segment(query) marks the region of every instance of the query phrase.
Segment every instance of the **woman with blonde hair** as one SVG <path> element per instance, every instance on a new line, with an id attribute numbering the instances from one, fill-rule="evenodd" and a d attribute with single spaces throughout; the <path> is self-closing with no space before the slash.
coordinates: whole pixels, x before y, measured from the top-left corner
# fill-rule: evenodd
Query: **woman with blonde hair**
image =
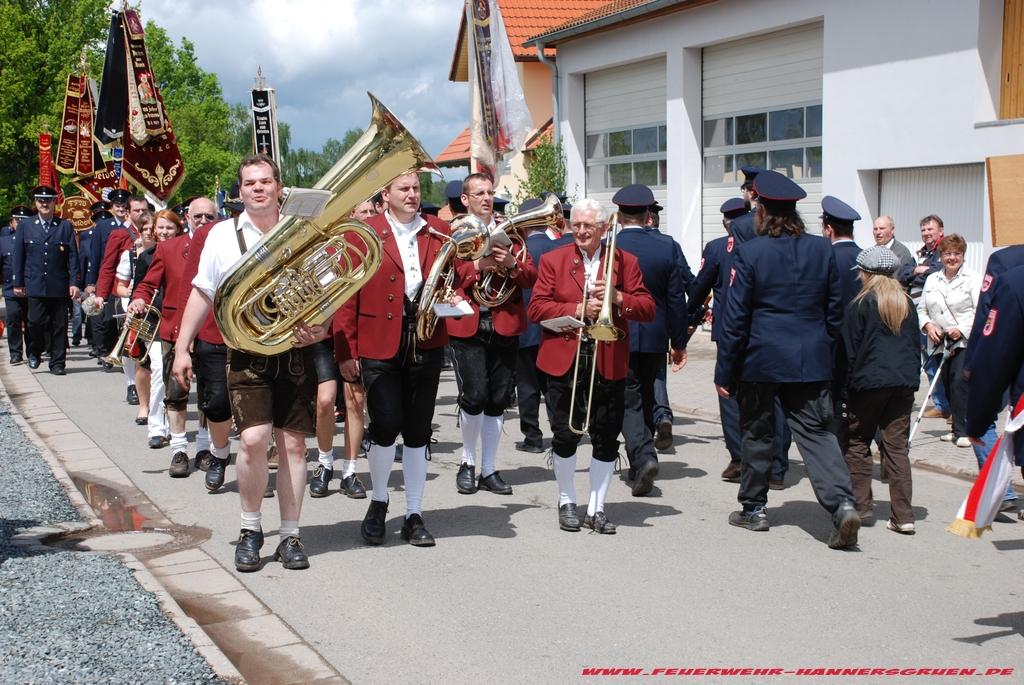
<path id="1" fill-rule="evenodd" d="M 901 534 L 912 534 L 916 531 L 911 503 L 912 487 L 908 440 L 914 396 L 920 382 L 918 317 L 911 300 L 894 276 L 900 260 L 886 247 L 875 246 L 860 252 L 856 261 L 862 282 L 862 289 L 849 305 L 843 320 L 842 333 L 849 366 L 848 382 L 849 432 L 844 457 L 850 473 L 857 509 L 864 523 L 870 525 L 874 520 L 871 484 L 873 469 L 869 447 L 877 432 L 879 436 L 880 456 L 889 480 L 891 515 L 887 528 Z"/>

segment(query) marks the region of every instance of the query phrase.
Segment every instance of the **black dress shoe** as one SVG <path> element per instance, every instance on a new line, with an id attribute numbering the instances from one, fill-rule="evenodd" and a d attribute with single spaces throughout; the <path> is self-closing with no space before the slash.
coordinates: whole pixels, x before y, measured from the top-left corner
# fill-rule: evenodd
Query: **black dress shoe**
<path id="1" fill-rule="evenodd" d="M 659 465 L 657 461 L 649 459 L 636 470 L 636 476 L 633 482 L 631 494 L 635 497 L 643 496 L 649 494 L 653 488 L 653 482 L 659 471 Z"/>
<path id="2" fill-rule="evenodd" d="M 20 365 L 24 363 L 21 355 L 13 355 L 10 359 L 10 365 L 15 366 Z"/>
<path id="3" fill-rule="evenodd" d="M 148 424 L 149 416 L 138 417 L 138 415 L 135 419 L 135 424 L 140 426 Z"/>
<path id="4" fill-rule="evenodd" d="M 38 356 L 29 355 L 28 360 L 28 364 L 29 368 L 35 370 L 40 366 L 40 360 Z"/>
<path id="5" fill-rule="evenodd" d="M 402 539 L 408 541 L 412 546 L 426 547 L 435 546 L 435 538 L 426 530 L 421 514 L 413 514 L 405 519 L 401 531 L 401 535 Z"/>
<path id="6" fill-rule="evenodd" d="M 559 507 L 558 517 L 559 523 L 559 527 L 563 530 L 571 532 L 578 532 L 580 529 L 580 521 L 578 515 L 577 507 L 575 503 L 567 503 Z"/>
<path id="7" fill-rule="evenodd" d="M 741 470 L 741 462 L 730 462 L 726 468 L 723 471 L 720 478 L 725 481 L 738 483 L 740 478 Z"/>
<path id="8" fill-rule="evenodd" d="M 205 486 L 209 492 L 215 492 L 223 485 L 225 478 L 226 471 L 229 461 L 228 459 L 220 459 L 215 457 L 211 457 L 205 480 Z"/>
<path id="9" fill-rule="evenodd" d="M 79 337 L 73 337 L 72 340 L 72 346 L 76 347 L 80 345 L 81 343 L 81 338 Z"/>
<path id="10" fill-rule="evenodd" d="M 90 357 L 95 358 L 99 356 L 99 353 L 94 349 L 90 349 L 88 353 L 89 358 Z"/>
<path id="11" fill-rule="evenodd" d="M 328 492 L 328 485 L 333 476 L 333 469 L 326 467 L 322 464 L 318 464 L 314 471 L 309 487 L 310 496 L 314 498 L 321 498 L 327 496 Z"/>
<path id="12" fill-rule="evenodd" d="M 515 450 L 530 453 L 544 453 L 545 450 L 542 444 L 533 443 L 525 441 L 520 441 L 515 443 Z"/>
<path id="13" fill-rule="evenodd" d="M 280 561 L 285 569 L 294 570 L 300 570 L 309 568 L 310 564 L 299 536 L 286 536 L 279 544 L 273 556 L 273 561 Z"/>
<path id="14" fill-rule="evenodd" d="M 190 472 L 189 465 L 189 460 L 186 452 L 181 451 L 173 453 L 168 472 L 169 476 L 173 478 L 179 478 L 188 477 Z"/>
<path id="15" fill-rule="evenodd" d="M 61 376 L 66 375 L 66 371 L 64 366 L 55 366 L 50 368 L 50 374 L 55 375 Z"/>
<path id="16" fill-rule="evenodd" d="M 148 444 L 149 448 L 154 449 L 160 449 L 168 445 L 170 441 L 168 437 L 164 436 L 154 436 L 149 438 Z"/>
<path id="17" fill-rule="evenodd" d="M 828 541 L 828 546 L 833 549 L 848 549 L 857 545 L 858 533 L 862 523 L 861 519 L 852 502 L 843 501 L 833 514 L 833 528 Z"/>
<path id="18" fill-rule="evenodd" d="M 586 516 L 583 522 L 583 526 L 601 534 L 616 534 L 616 525 L 610 522 L 607 518 L 604 512 L 598 512 L 593 516 Z"/>
<path id="19" fill-rule="evenodd" d="M 262 530 L 254 531 L 247 529 L 242 529 L 239 536 L 235 551 L 235 566 L 238 571 L 246 572 L 257 571 L 260 567 L 260 556 L 259 552 L 264 542 L 264 536 Z"/>
<path id="20" fill-rule="evenodd" d="M 195 462 L 195 468 L 200 471 L 206 472 L 208 470 L 210 461 L 213 457 L 212 452 L 207 449 L 197 451 L 194 462 Z"/>
<path id="21" fill-rule="evenodd" d="M 114 365 L 108 362 L 101 361 L 105 373 L 111 373 L 115 371 Z"/>
<path id="22" fill-rule="evenodd" d="M 656 435 L 654 441 L 654 445 L 657 450 L 667 450 L 673 445 L 672 426 L 672 422 L 667 419 L 663 419 L 658 425 L 656 429 Z"/>
<path id="23" fill-rule="evenodd" d="M 477 490 L 475 468 L 473 465 L 462 463 L 459 468 L 456 479 L 456 484 L 458 493 L 463 494 L 474 494 Z"/>
<path id="24" fill-rule="evenodd" d="M 345 493 L 348 498 L 355 499 L 365 499 L 367 495 L 366 490 L 361 481 L 356 474 L 352 474 L 341 479 L 341 491 Z"/>
<path id="25" fill-rule="evenodd" d="M 127 387 L 126 396 L 126 402 L 130 405 L 134 406 L 139 405 L 139 400 L 135 384 Z"/>
<path id="26" fill-rule="evenodd" d="M 500 472 L 496 471 L 486 477 L 481 476 L 478 483 L 478 488 L 502 495 L 511 495 L 513 491 L 512 487 L 505 482 L 500 476 Z"/>
<path id="27" fill-rule="evenodd" d="M 361 535 L 365 542 L 369 544 L 378 545 L 383 543 L 385 538 L 386 530 L 385 524 L 388 507 L 388 502 L 380 502 L 372 499 L 361 526 Z"/>

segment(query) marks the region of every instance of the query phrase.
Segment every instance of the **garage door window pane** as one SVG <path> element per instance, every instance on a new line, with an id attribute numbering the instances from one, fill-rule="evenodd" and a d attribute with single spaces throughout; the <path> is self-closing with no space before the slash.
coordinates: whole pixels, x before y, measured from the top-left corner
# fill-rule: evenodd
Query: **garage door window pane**
<path id="1" fill-rule="evenodd" d="M 770 139 L 774 141 L 800 138 L 804 137 L 804 129 L 803 124 L 804 112 L 803 108 L 795 108 L 770 112 L 769 116 L 770 134 Z"/>
<path id="2" fill-rule="evenodd" d="M 632 154 L 632 141 L 631 130 L 613 132 L 608 134 L 609 146 L 609 156 L 619 156 Z"/>
<path id="3" fill-rule="evenodd" d="M 736 155 L 736 168 L 738 169 L 747 166 L 766 168 L 766 152 L 757 152 L 755 153 L 745 153 Z"/>
<path id="4" fill-rule="evenodd" d="M 589 191 L 593 191 L 602 190 L 607 188 L 606 165 L 596 165 L 588 167 L 587 172 L 587 186 Z"/>
<path id="5" fill-rule="evenodd" d="M 803 148 L 774 151 L 770 152 L 770 169 L 792 178 L 798 179 L 803 177 L 804 169 Z"/>
<path id="6" fill-rule="evenodd" d="M 806 171 L 807 177 L 814 178 L 822 178 L 822 147 L 812 147 L 806 149 Z"/>
<path id="7" fill-rule="evenodd" d="M 586 143 L 586 155 L 587 159 L 601 159 L 607 156 L 606 148 L 607 138 L 606 134 L 592 134 L 587 136 Z"/>
<path id="8" fill-rule="evenodd" d="M 732 182 L 735 176 L 733 166 L 733 155 L 717 155 L 705 157 L 704 183 L 717 183 Z"/>
<path id="9" fill-rule="evenodd" d="M 638 162 L 634 164 L 634 168 L 635 178 L 634 182 L 650 186 L 658 185 L 658 169 L 656 160 L 646 162 Z"/>
<path id="10" fill-rule="evenodd" d="M 643 154 L 654 153 L 658 151 L 658 136 L 657 127 L 651 127 L 647 128 L 633 129 L 633 154 Z"/>
<path id="11" fill-rule="evenodd" d="M 736 133 L 736 144 L 745 144 L 765 142 L 767 135 L 767 113 L 750 114 L 735 117 Z"/>
<path id="12" fill-rule="evenodd" d="M 722 119 L 708 120 L 704 121 L 704 147 L 717 147 L 733 144 L 733 120 L 731 117 Z"/>
<path id="13" fill-rule="evenodd" d="M 632 164 L 627 163 L 625 164 L 612 164 L 608 166 L 609 174 L 609 188 L 619 188 L 633 183 L 632 176 Z"/>
<path id="14" fill-rule="evenodd" d="M 820 137 L 822 134 L 822 105 L 814 105 L 806 108 L 806 137 Z"/>
<path id="15" fill-rule="evenodd" d="M 659 145 L 658 150 L 662 152 L 667 151 L 667 125 L 659 126 Z"/>

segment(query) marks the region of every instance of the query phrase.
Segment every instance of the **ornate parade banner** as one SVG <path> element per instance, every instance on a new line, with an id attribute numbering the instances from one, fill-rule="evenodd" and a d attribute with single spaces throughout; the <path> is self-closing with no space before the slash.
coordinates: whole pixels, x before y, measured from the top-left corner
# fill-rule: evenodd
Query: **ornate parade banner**
<path id="1" fill-rule="evenodd" d="M 150 138 L 165 133 L 169 125 L 164 113 L 162 101 L 159 97 L 155 79 L 150 64 L 144 40 L 144 29 L 139 16 L 135 10 L 127 9 L 123 14 L 122 24 L 125 34 L 126 64 L 126 77 L 128 101 L 128 126 L 132 140 L 139 145 L 145 144 Z"/>
<path id="2" fill-rule="evenodd" d="M 64 198 L 60 182 L 52 158 L 52 140 L 49 132 L 44 132 L 39 134 L 39 185 L 45 185 L 53 188 L 57 191 L 57 196 L 55 204 L 59 207 L 63 203 Z"/>
<path id="3" fill-rule="evenodd" d="M 72 180 L 73 185 L 80 189 L 86 197 L 91 198 L 92 202 L 106 200 L 108 192 L 118 187 L 120 176 L 112 161 L 107 161 L 103 169 L 88 176 L 81 176 Z"/>
<path id="4" fill-rule="evenodd" d="M 279 167 L 281 163 L 280 155 L 278 127 L 276 115 L 276 94 L 274 89 L 266 86 L 261 70 L 258 70 L 255 87 L 251 91 L 251 96 L 253 131 L 253 148 L 255 154 L 265 154 L 273 158 Z"/>
<path id="5" fill-rule="evenodd" d="M 113 145 L 123 136 L 126 117 L 128 97 L 127 93 L 126 54 L 122 25 L 121 12 L 114 12 L 111 17 L 103 71 L 98 101 L 94 135 L 103 146 Z"/>
<path id="6" fill-rule="evenodd" d="M 100 152 L 93 139 L 94 107 L 92 92 L 87 74 L 83 73 L 69 75 L 66 90 L 60 136 L 58 144 L 55 163 L 57 170 L 63 173 L 84 175 L 92 173 L 103 165 Z"/>

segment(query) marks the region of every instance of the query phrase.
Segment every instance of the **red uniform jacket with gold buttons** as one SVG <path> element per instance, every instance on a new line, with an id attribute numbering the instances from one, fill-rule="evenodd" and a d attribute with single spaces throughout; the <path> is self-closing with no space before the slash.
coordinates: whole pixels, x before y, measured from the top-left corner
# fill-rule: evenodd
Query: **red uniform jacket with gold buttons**
<path id="1" fill-rule="evenodd" d="M 501 305 L 490 309 L 494 330 L 502 336 L 517 336 L 527 328 L 526 310 L 522 300 L 522 288 L 532 288 L 537 276 L 537 271 L 528 253 L 524 251 L 523 260 L 519 262 L 519 267 L 511 278 L 517 287 L 510 299 Z M 476 334 L 479 324 L 479 305 L 472 296 L 473 288 L 487 273 L 478 271 L 473 261 L 456 260 L 457 271 L 455 289 L 459 295 L 469 302 L 473 309 L 473 314 L 457 318 L 453 317 L 445 319 L 448 335 L 459 338 L 469 338 Z M 495 283 L 501 281 L 500 277 L 494 275 Z"/>
<path id="2" fill-rule="evenodd" d="M 183 313 L 192 290 L 192 281 L 198 273 L 200 257 L 208 235 L 212 229 L 219 222 L 209 222 L 194 231 L 184 272 L 184 279 L 187 285 L 181 292 L 181 298 L 177 304 L 180 312 Z M 225 344 L 214 315 L 214 308 L 211 307 L 196 337 L 200 340 L 212 344 L 221 345 Z M 165 294 L 165 306 L 168 300 Z M 241 252 L 238 258 L 241 259 Z"/>
<path id="3" fill-rule="evenodd" d="M 400 252 L 389 222 L 384 214 L 370 217 L 366 222 L 377 234 L 383 246 L 381 265 L 368 282 L 338 310 L 333 321 L 335 356 L 339 363 L 352 359 L 366 358 L 381 360 L 391 359 L 398 353 L 402 335 L 402 325 L 405 289 L 405 272 Z M 425 280 L 445 240 L 427 231 L 429 227 L 445 235 L 451 234 L 447 223 L 430 215 L 422 215 L 428 224 L 419 231 L 417 238 L 421 272 Z M 441 348 L 448 343 L 448 337 L 444 326 L 439 322 L 431 339 L 417 345 L 421 349 Z"/>
<path id="4" fill-rule="evenodd" d="M 116 290 L 116 270 L 124 251 L 132 249 L 135 241 L 134 229 L 129 229 L 125 227 L 120 227 L 111 233 L 105 246 L 96 286 L 96 296 L 104 300 L 111 296 Z"/>
<path id="5" fill-rule="evenodd" d="M 596 342 L 597 370 L 604 379 L 614 381 L 626 378 L 629 362 L 629 344 L 627 319 L 647 323 L 655 318 L 655 301 L 644 286 L 637 259 L 632 255 L 621 250 L 616 250 L 613 272 L 613 285 L 622 295 L 622 306 L 613 308 L 614 325 L 624 332 L 625 336 L 616 342 Z M 541 261 L 539 275 L 533 288 L 528 310 L 529 319 L 538 322 L 562 316 L 575 316 L 584 297 L 585 269 L 579 248 L 573 243 L 548 252 Z M 559 334 L 544 328 L 537 359 L 537 367 L 551 376 L 562 376 L 570 371 L 576 357 L 578 344 L 578 332 Z M 606 255 L 602 255 L 599 273 L 603 273 Z"/>
<path id="6" fill-rule="evenodd" d="M 167 342 L 175 342 L 178 336 L 184 305 L 192 289 L 191 280 L 186 278 L 187 264 L 192 238 L 186 233 L 157 244 L 152 262 L 143 280 L 135 286 L 132 299 L 140 298 L 149 303 L 156 291 L 163 287 L 164 291 L 159 332 L 160 339 Z"/>

